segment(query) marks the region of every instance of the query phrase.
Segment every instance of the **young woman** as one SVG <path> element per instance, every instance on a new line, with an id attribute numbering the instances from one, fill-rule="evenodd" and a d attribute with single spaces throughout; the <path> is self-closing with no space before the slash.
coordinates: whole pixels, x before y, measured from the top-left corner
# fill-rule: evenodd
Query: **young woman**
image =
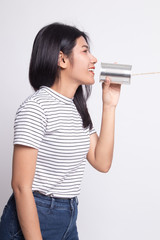
<path id="1" fill-rule="evenodd" d="M 74 27 L 58 23 L 53 23 L 40 30 L 36 37 L 34 42 L 30 64 L 29 75 L 30 83 L 35 90 L 34 94 L 25 100 L 18 110 L 16 115 L 14 129 L 14 142 L 13 165 L 12 183 L 13 193 L 4 209 L 1 219 L 0 226 L 0 240 L 22 239 L 29 240 L 79 240 L 76 224 L 78 199 L 86 158 L 94 168 L 102 172 L 106 172 L 110 169 L 113 155 L 115 114 L 115 110 L 119 99 L 120 89 L 120 85 L 110 84 L 108 77 L 102 85 L 102 90 L 103 110 L 101 128 L 99 138 L 93 127 L 91 119 L 87 109 L 86 101 L 90 94 L 90 85 L 94 84 L 94 71 L 97 60 L 90 52 L 88 38 L 86 34 Z"/>

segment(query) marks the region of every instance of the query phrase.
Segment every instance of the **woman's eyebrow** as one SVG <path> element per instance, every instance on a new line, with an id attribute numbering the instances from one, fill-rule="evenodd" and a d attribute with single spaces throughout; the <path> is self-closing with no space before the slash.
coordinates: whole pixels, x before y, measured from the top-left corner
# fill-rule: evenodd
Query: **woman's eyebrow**
<path id="1" fill-rule="evenodd" d="M 83 47 L 88 49 L 89 53 L 90 51 L 90 47 L 87 45 L 82 45 L 82 49 Z"/>
<path id="2" fill-rule="evenodd" d="M 81 47 L 85 47 L 89 49 L 89 46 L 88 45 L 84 45 Z"/>

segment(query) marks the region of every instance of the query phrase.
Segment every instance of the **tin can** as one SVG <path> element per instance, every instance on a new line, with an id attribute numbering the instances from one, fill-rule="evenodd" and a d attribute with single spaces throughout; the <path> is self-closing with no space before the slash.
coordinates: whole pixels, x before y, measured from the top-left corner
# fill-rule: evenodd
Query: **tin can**
<path id="1" fill-rule="evenodd" d="M 105 81 L 107 75 L 110 79 L 111 81 L 111 83 L 122 84 L 130 84 L 131 80 L 131 73 L 132 65 L 119 64 L 105 63 L 101 63 L 100 77 L 99 81 L 101 82 Z"/>

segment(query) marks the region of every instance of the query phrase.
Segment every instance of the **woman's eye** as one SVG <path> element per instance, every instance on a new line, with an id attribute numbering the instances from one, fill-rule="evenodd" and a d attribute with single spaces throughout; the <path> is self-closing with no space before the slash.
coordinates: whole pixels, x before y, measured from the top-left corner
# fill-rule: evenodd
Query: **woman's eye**
<path id="1" fill-rule="evenodd" d="M 82 52 L 87 52 L 89 50 L 85 50 Z"/>

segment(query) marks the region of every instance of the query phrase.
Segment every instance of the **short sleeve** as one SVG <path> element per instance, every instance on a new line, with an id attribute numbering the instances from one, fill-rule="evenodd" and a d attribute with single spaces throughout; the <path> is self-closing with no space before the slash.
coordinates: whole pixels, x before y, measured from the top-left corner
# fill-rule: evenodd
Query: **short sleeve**
<path id="1" fill-rule="evenodd" d="M 91 128 L 93 129 L 89 129 L 89 133 L 90 135 L 94 133 L 96 133 L 96 131 L 94 127 Z"/>
<path id="2" fill-rule="evenodd" d="M 40 104 L 33 100 L 29 100 L 31 101 L 24 102 L 19 108 L 16 114 L 14 125 L 14 139 L 13 143 L 27 146 L 32 147 L 38 149 L 42 141 L 46 128 L 46 119 L 44 111 L 40 105 Z"/>

